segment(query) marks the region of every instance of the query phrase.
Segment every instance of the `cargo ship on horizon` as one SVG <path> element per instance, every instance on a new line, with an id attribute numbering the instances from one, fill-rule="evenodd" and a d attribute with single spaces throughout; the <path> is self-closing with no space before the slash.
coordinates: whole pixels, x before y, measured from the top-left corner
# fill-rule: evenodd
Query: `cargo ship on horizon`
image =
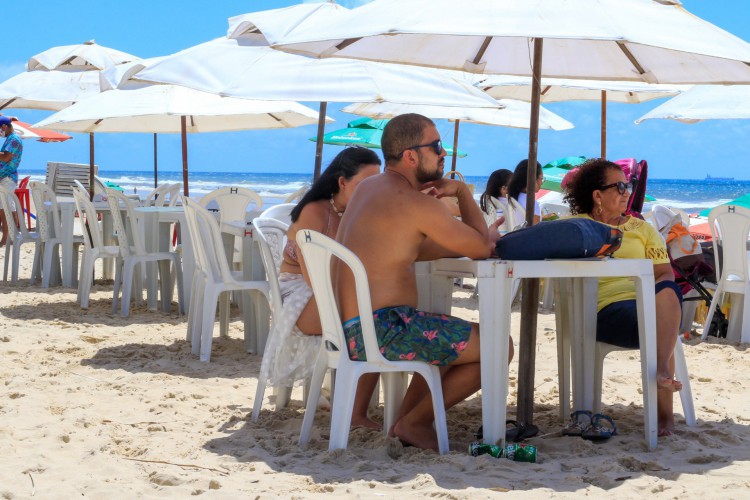
<path id="1" fill-rule="evenodd" d="M 734 177 L 715 177 L 708 174 L 707 174 L 705 178 L 705 181 L 710 182 L 726 182 L 735 181 Z"/>

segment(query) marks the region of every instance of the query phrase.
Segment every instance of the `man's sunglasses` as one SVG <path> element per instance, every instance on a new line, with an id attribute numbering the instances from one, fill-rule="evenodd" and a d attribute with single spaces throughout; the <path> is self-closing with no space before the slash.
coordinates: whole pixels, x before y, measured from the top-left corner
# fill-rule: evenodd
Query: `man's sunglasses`
<path id="1" fill-rule="evenodd" d="M 631 182 L 626 183 L 619 180 L 618 182 L 603 186 L 598 189 L 602 191 L 614 187 L 616 187 L 619 194 L 622 195 L 627 191 L 632 191 L 633 187 L 633 183 Z"/>
<path id="2" fill-rule="evenodd" d="M 439 139 L 427 144 L 417 145 L 407 148 L 396 157 L 399 159 L 403 156 L 403 154 L 406 150 L 415 149 L 426 147 L 431 147 L 436 155 L 440 155 L 443 149 L 442 141 Z"/>

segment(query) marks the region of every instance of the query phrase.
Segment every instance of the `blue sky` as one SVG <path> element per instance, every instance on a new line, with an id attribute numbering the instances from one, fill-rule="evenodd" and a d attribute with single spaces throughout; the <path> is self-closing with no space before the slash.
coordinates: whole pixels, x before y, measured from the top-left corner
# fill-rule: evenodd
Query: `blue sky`
<path id="1" fill-rule="evenodd" d="M 128 2 L 68 0 L 64 2 L 45 2 L 15 11 L 13 21 L 4 23 L 5 38 L 11 41 L 0 56 L 0 81 L 23 71 L 28 58 L 53 46 L 80 43 L 93 38 L 97 43 L 143 57 L 166 55 L 225 34 L 228 17 L 248 12 L 299 4 L 297 0 L 221 0 L 214 2 L 200 2 L 193 0 L 132 0 Z M 744 164 L 750 153 L 750 121 L 719 120 L 690 125 L 664 120 L 650 120 L 636 126 L 632 122 L 664 100 L 656 100 L 640 105 L 610 104 L 608 108 L 608 156 L 612 159 L 631 157 L 648 160 L 651 178 L 704 178 L 707 173 L 750 180 Z M 314 160 L 314 143 L 307 140 L 315 134 L 315 125 L 295 129 L 189 135 L 189 162 L 191 171 L 311 172 Z M 498 168 L 512 168 L 528 152 L 528 131 L 501 127 L 461 124 L 459 147 L 470 155 L 458 161 L 458 169 L 469 175 L 484 175 Z M 559 132 L 541 131 L 538 156 L 542 163 L 573 155 L 599 156 L 599 104 L 592 102 L 546 104 L 549 109 L 574 122 L 576 129 Z M 152 134 L 97 134 L 96 139 L 96 161 L 105 177 L 107 170 L 151 170 L 153 166 Z M 683 0 L 683 5 L 694 14 L 750 42 L 750 4 L 745 0 Z M 74 134 L 74 139 L 61 144 L 46 144 L 26 141 L 21 169 L 44 169 L 47 161 L 88 162 L 89 141 L 86 135 Z M 159 140 L 159 170 L 181 170 L 179 135 L 160 135 Z M 337 121 L 326 126 L 326 132 L 341 127 L 358 116 L 340 112 L 346 103 L 330 103 L 327 114 Z M 31 124 L 47 116 L 51 112 L 28 110 L 6 110 Z M 452 142 L 453 124 L 439 120 L 437 124 L 445 142 Z M 324 146 L 324 166 L 341 149 L 337 146 Z M 368 0 L 341 0 L 340 4 L 352 8 Z M 318 103 L 303 103 L 317 109 Z"/>

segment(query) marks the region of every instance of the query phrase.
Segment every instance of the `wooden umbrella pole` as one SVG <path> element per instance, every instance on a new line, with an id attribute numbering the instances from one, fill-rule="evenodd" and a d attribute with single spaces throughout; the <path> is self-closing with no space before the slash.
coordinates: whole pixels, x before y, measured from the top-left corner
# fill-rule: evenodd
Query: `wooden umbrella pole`
<path id="1" fill-rule="evenodd" d="M 90 169 L 90 182 L 89 186 L 90 198 L 93 202 L 94 197 L 95 183 L 95 151 L 94 134 L 90 132 L 89 137 Z"/>
<path id="2" fill-rule="evenodd" d="M 607 138 L 606 134 L 607 124 L 607 95 L 606 90 L 602 90 L 601 93 L 601 150 L 600 148 L 601 153 L 600 157 L 606 160 L 607 154 Z"/>
<path id="3" fill-rule="evenodd" d="M 153 133 L 153 148 L 154 154 L 153 158 L 154 172 L 154 188 L 158 187 L 158 154 L 157 133 Z"/>
<path id="4" fill-rule="evenodd" d="M 456 120 L 454 128 L 453 149 L 453 155 L 452 159 L 451 172 L 456 172 L 456 167 L 458 148 L 458 138 L 459 132 L 460 120 Z M 452 173 L 451 178 L 456 178 Z"/>
<path id="5" fill-rule="evenodd" d="M 313 181 L 317 180 L 320 176 L 321 172 L 323 144 L 323 139 L 327 106 L 327 102 L 321 102 L 319 109 L 319 118 L 317 130 L 317 135 Z"/>
<path id="6" fill-rule="evenodd" d="M 516 419 L 522 424 L 533 424 L 534 384 L 536 336 L 539 293 L 539 279 L 522 279 L 522 296 L 519 347 L 519 363 L 517 409 Z M 529 149 L 527 174 L 526 221 L 529 225 L 533 224 L 537 169 L 538 131 L 541 91 L 541 75 L 543 40 L 535 37 L 534 44 L 531 113 L 529 135 Z"/>
<path id="7" fill-rule="evenodd" d="M 183 190 L 184 196 L 189 197 L 188 178 L 188 159 L 187 142 L 186 121 L 187 117 L 183 115 L 181 118 L 181 132 L 182 154 Z"/>

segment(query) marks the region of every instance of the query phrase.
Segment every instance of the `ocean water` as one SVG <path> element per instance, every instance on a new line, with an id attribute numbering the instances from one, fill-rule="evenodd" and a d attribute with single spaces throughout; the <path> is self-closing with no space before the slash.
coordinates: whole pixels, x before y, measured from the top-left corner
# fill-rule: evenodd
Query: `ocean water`
<path id="1" fill-rule="evenodd" d="M 647 193 L 655 198 L 659 203 L 680 208 L 691 213 L 722 204 L 750 192 L 750 181 L 715 181 L 675 179 L 656 179 L 648 178 Z M 286 196 L 312 181 L 312 174 L 299 173 L 212 172 L 191 172 L 189 176 L 189 189 L 191 197 L 199 197 L 215 189 L 226 186 L 237 186 L 249 188 L 260 194 L 266 206 L 281 203 Z M 101 178 L 121 186 L 129 193 L 136 193 L 144 197 L 154 188 L 153 172 L 145 171 L 109 171 L 102 172 Z M 478 198 L 485 188 L 487 176 L 467 176 L 465 181 L 474 185 L 475 195 Z M 158 182 L 182 182 L 182 173 L 178 171 L 159 172 Z M 45 170 L 21 169 L 20 177 L 29 175 L 32 181 L 45 181 Z"/>

